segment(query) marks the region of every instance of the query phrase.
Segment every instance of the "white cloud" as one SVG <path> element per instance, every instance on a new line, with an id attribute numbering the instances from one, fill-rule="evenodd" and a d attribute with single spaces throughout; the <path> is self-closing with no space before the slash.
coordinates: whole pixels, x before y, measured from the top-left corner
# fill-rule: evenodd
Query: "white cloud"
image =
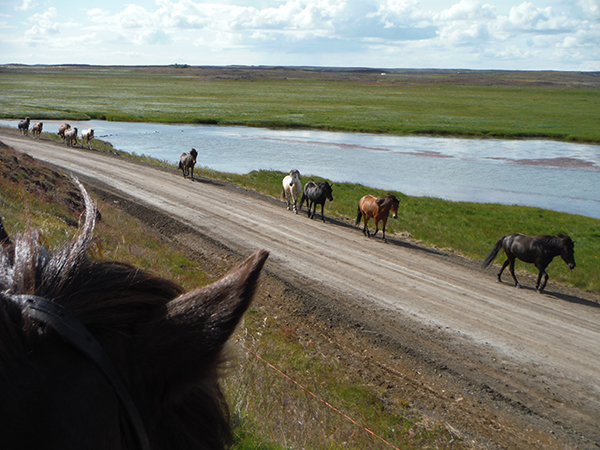
<path id="1" fill-rule="evenodd" d="M 57 34 L 60 30 L 59 22 L 56 21 L 58 15 L 56 8 L 50 7 L 48 10 L 40 14 L 39 13 L 35 14 L 29 18 L 29 22 L 33 22 L 33 26 L 24 33 L 28 37 L 34 37 Z"/>
<path id="2" fill-rule="evenodd" d="M 578 6 L 582 9 L 586 17 L 591 20 L 600 20 L 600 0 L 578 0 L 577 2 Z"/>
<path id="3" fill-rule="evenodd" d="M 529 31 L 567 31 L 575 29 L 578 21 L 571 19 L 564 15 L 556 15 L 551 7 L 541 8 L 536 8 L 531 2 L 525 2 L 518 6 L 511 8 L 506 27 L 516 30 Z"/>
<path id="4" fill-rule="evenodd" d="M 18 6 L 15 6 L 15 10 L 25 11 L 33 9 L 37 4 L 34 0 L 23 0 L 22 4 Z"/>
<path id="5" fill-rule="evenodd" d="M 460 20 L 493 20 L 496 18 L 495 9 L 492 5 L 487 4 L 481 5 L 478 1 L 472 0 L 461 0 L 459 3 L 455 4 L 448 9 L 442 11 L 438 16 L 441 21 L 449 20 L 453 21 Z"/>

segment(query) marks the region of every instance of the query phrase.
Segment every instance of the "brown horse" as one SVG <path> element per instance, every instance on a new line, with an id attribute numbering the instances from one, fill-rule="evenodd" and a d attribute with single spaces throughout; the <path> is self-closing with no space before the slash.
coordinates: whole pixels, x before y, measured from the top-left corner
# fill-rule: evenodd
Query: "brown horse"
<path id="1" fill-rule="evenodd" d="M 520 288 L 521 286 L 516 277 L 514 271 L 515 261 L 517 258 L 525 262 L 534 264 L 539 271 L 536 286 L 536 290 L 541 293 L 544 289 L 549 278 L 546 269 L 555 256 L 560 255 L 570 269 L 574 269 L 576 265 L 574 258 L 574 243 L 569 236 L 562 234 L 558 234 L 557 236 L 543 235 L 532 237 L 517 233 L 499 238 L 495 246 L 487 256 L 483 263 L 484 268 L 489 266 L 502 247 L 507 257 L 507 258 L 497 276 L 500 283 L 501 281 L 501 275 L 505 268 L 510 264 L 510 272 L 515 282 L 515 286 Z M 545 280 L 540 284 L 543 275 Z"/>
<path id="2" fill-rule="evenodd" d="M 364 224 L 363 233 L 369 237 L 374 236 L 377 234 L 379 227 L 379 222 L 382 221 L 382 238 L 383 242 L 387 242 L 385 238 L 385 230 L 390 211 L 392 214 L 394 219 L 397 219 L 397 213 L 400 201 L 392 194 L 388 193 L 387 195 L 380 197 L 376 197 L 372 195 L 364 195 L 359 202 L 355 225 L 359 225 L 362 217 L 364 220 Z M 374 218 L 376 231 L 371 235 L 367 225 L 370 218 Z"/>
<path id="3" fill-rule="evenodd" d="M 73 239 L 54 252 L 41 246 L 38 232 L 31 230 L 17 235 L 13 242 L 0 231 L 0 347 L 0 434 L 3 448 L 40 449 L 144 450 L 181 449 L 224 449 L 232 441 L 227 405 L 218 381 L 224 346 L 250 303 L 268 253 L 260 249 L 226 276 L 212 285 L 186 293 L 176 284 L 123 263 L 90 259 L 87 255 L 93 236 L 97 208 L 79 183 L 86 208 L 81 227 Z"/>
<path id="4" fill-rule="evenodd" d="M 38 122 L 32 126 L 32 132 L 34 139 L 35 139 L 37 135 L 38 140 L 39 139 L 41 135 L 43 127 L 43 122 Z"/>
<path id="5" fill-rule="evenodd" d="M 58 136 L 60 136 L 63 142 L 65 141 L 65 132 L 70 129 L 71 129 L 71 125 L 67 123 L 66 123 L 60 126 L 59 125 Z"/>
<path id="6" fill-rule="evenodd" d="M 191 179 L 194 180 L 193 172 L 197 157 L 198 153 L 193 147 L 188 155 L 188 153 L 183 153 L 180 157 L 179 165 L 178 168 L 182 170 L 184 178 L 191 173 Z"/>

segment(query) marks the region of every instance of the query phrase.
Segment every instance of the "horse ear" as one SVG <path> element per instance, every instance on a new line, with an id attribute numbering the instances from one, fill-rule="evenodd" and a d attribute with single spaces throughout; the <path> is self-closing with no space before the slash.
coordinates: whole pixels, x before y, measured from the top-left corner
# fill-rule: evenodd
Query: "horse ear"
<path id="1" fill-rule="evenodd" d="M 267 250 L 259 250 L 234 270 L 213 284 L 187 293 L 169 302 L 165 314 L 148 326 L 148 356 L 161 372 L 167 384 L 173 387 L 198 379 L 202 374 L 213 370 L 219 362 L 223 347 L 235 329 L 242 316 L 250 304 L 255 291 L 260 272 L 268 256 Z"/>

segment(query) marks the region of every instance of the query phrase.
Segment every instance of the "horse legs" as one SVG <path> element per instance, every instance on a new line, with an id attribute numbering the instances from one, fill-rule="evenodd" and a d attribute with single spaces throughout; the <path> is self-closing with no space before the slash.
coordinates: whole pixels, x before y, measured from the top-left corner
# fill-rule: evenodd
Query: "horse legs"
<path id="1" fill-rule="evenodd" d="M 386 238 L 385 237 L 386 222 L 384 219 L 382 222 L 383 225 L 382 228 L 383 237 L 382 235 L 382 240 L 383 242 L 387 242 Z"/>
<path id="2" fill-rule="evenodd" d="M 375 217 L 374 216 L 375 226 L 375 231 L 372 235 L 373 237 L 378 233 L 379 229 L 379 220 Z"/>
<path id="3" fill-rule="evenodd" d="M 504 262 L 502 267 L 500 271 L 497 275 L 498 279 L 498 282 L 501 282 L 501 276 L 506 267 L 509 265 L 509 259 L 505 259 L 507 260 Z"/>
<path id="4" fill-rule="evenodd" d="M 369 218 L 367 215 L 363 215 L 364 217 L 364 221 L 363 234 L 368 237 L 371 237 L 371 235 L 368 229 L 367 222 L 368 224 Z"/>
<path id="5" fill-rule="evenodd" d="M 510 268 L 509 266 L 510 272 L 515 282 L 515 286 L 519 288 L 521 288 L 521 286 L 517 279 L 514 271 L 515 263 L 515 258 L 513 255 L 512 259 L 509 255 L 510 263 Z"/>
<path id="6" fill-rule="evenodd" d="M 324 217 L 324 206 L 325 202 L 324 201 L 321 205 L 321 217 L 323 222 L 325 222 Z M 316 211 L 316 207 L 315 205 L 315 209 Z"/>
<path id="7" fill-rule="evenodd" d="M 543 291 L 547 283 L 549 277 L 546 271 L 544 270 L 547 268 L 541 265 L 542 264 L 538 265 L 536 264 L 537 269 L 538 267 L 539 273 L 536 285 L 536 289 L 540 294 Z M 544 280 L 541 286 L 540 287 L 540 282 L 543 275 L 544 279 Z"/>

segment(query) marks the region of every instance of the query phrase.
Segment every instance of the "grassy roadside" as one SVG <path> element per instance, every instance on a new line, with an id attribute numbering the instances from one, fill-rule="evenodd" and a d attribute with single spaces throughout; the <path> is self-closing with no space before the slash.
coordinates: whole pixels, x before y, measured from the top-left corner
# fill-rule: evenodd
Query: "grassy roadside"
<path id="1" fill-rule="evenodd" d="M 70 66 L 10 66 L 0 66 L 0 117 L 15 118 L 29 116 L 33 119 L 96 119 L 174 123 L 202 123 L 270 127 L 289 127 L 400 134 L 425 134 L 511 138 L 532 137 L 592 142 L 600 142 L 600 84 L 592 74 L 549 72 L 436 72 L 392 71 L 383 75 L 378 71 L 343 71 L 333 72 L 284 68 L 118 67 Z"/>
<path id="2" fill-rule="evenodd" d="M 391 396 L 385 389 L 350 373 L 340 377 L 344 367 L 338 359 L 288 326 L 260 310 L 251 309 L 245 317 L 236 337 L 244 346 L 262 357 L 344 412 L 400 449 L 429 448 L 463 449 L 462 443 L 448 432 L 442 423 L 421 417 L 418 412 L 409 407 L 406 399 Z M 241 347 L 234 347 L 239 357 L 232 359 L 223 385 L 230 404 L 236 440 L 235 450 L 303 448 L 326 449 L 355 448 L 386 449 L 390 447 L 319 402 Z M 65 176 L 40 164 L 28 156 L 15 153 L 5 148 L 0 148 L 0 215 L 9 234 L 13 235 L 30 227 L 40 229 L 45 246 L 54 249 L 74 235 L 82 208 L 78 192 Z M 199 261 L 189 258 L 167 243 L 158 235 L 111 204 L 99 200 L 98 204 L 102 217 L 97 224 L 91 256 L 128 262 L 156 274 L 173 280 L 190 289 L 209 283 L 206 277 L 199 269 Z"/>

